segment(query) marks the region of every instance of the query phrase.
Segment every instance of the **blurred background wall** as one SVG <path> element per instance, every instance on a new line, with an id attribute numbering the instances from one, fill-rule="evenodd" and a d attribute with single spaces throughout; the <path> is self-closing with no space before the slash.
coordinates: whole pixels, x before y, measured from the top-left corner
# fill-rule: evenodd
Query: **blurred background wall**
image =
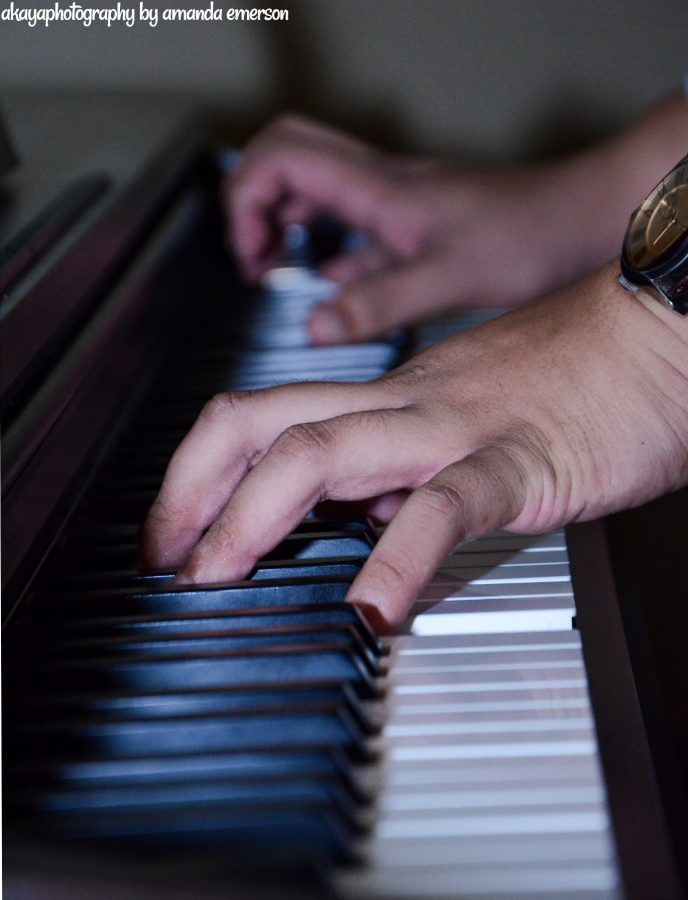
<path id="1" fill-rule="evenodd" d="M 493 158 L 529 158 L 576 145 L 619 126 L 673 86 L 688 69 L 688 0 L 465 0 L 273 0 L 263 5 L 289 8 L 288 23 L 161 23 L 154 29 L 138 22 L 134 28 L 61 24 L 30 29 L 22 25 L 0 25 L 0 87 L 70 88 L 162 93 L 170 103 L 177 97 L 190 97 L 212 114 L 229 140 L 239 143 L 280 108 L 298 109 L 348 127 L 388 145 Z M 148 0 L 146 6 L 181 6 L 181 0 L 165 4 Z M 110 0 L 93 0 L 92 6 L 115 6 Z M 258 1 L 218 5 L 261 5 Z M 196 0 L 190 5 L 207 6 L 206 0 Z M 42 6 L 40 0 L 19 5 Z"/>

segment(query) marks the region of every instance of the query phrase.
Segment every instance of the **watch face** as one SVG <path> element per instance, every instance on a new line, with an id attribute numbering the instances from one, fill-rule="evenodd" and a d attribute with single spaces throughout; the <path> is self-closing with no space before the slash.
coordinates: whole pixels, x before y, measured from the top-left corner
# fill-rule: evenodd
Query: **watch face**
<path id="1" fill-rule="evenodd" d="M 650 269 L 671 257 L 673 251 L 683 244 L 688 234 L 688 162 L 685 162 L 666 176 L 652 192 L 631 219 L 623 246 L 624 257 L 633 268 L 639 270 Z"/>

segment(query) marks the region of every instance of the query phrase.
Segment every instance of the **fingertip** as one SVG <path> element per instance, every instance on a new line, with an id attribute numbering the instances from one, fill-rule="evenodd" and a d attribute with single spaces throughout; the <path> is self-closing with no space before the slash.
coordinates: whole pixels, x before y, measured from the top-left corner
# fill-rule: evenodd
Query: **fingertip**
<path id="1" fill-rule="evenodd" d="M 173 588 L 187 586 L 197 583 L 185 570 L 179 570 L 170 583 L 170 587 Z"/>
<path id="2" fill-rule="evenodd" d="M 404 621 L 411 603 L 406 598 L 407 586 L 400 584 L 392 585 L 384 578 L 377 577 L 376 573 L 370 570 L 369 563 L 367 563 L 352 584 L 348 592 L 346 599 L 360 609 L 376 632 L 383 634 L 390 634 L 396 632 Z"/>
<path id="3" fill-rule="evenodd" d="M 139 571 L 144 572 L 179 568 L 185 564 L 188 555 L 188 551 L 185 546 L 154 530 L 146 523 L 142 528 L 137 544 L 137 548 L 134 560 L 134 565 Z"/>
<path id="4" fill-rule="evenodd" d="M 311 314 L 307 322 L 307 333 L 314 344 L 334 344 L 346 342 L 348 336 L 346 326 L 341 316 L 332 308 L 320 307 Z"/>
<path id="5" fill-rule="evenodd" d="M 347 596 L 347 601 L 357 607 L 373 630 L 379 635 L 391 635 L 397 632 L 404 619 L 380 604 L 360 597 Z"/>

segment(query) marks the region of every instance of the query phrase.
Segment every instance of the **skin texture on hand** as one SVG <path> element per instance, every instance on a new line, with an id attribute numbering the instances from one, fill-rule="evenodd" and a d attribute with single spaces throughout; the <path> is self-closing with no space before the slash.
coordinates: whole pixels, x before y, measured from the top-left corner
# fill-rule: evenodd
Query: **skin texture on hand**
<path id="1" fill-rule="evenodd" d="M 341 284 L 339 297 L 313 314 L 308 327 L 313 342 L 326 344 L 370 338 L 390 329 L 451 308 L 519 305 L 590 272 L 619 250 L 629 213 L 688 147 L 688 103 L 679 95 L 670 98 L 622 135 L 574 156 L 540 166 L 474 167 L 392 156 L 332 129 L 296 116 L 285 116 L 263 130 L 247 147 L 235 169 L 224 181 L 223 198 L 228 215 L 229 235 L 246 278 L 256 280 L 277 258 L 281 233 L 288 223 L 307 223 L 319 211 L 329 211 L 349 226 L 367 232 L 372 240 L 366 249 L 334 259 L 321 272 Z"/>
<path id="2" fill-rule="evenodd" d="M 145 567 L 179 567 L 176 584 L 239 580 L 320 501 L 369 501 L 369 511 L 392 521 L 349 591 L 349 599 L 365 608 L 379 629 L 398 626 L 421 588 L 456 543 L 501 527 L 520 533 L 536 533 L 638 504 L 688 483 L 688 323 L 663 309 L 653 298 L 630 296 L 615 283 L 616 262 L 572 288 L 438 344 L 386 376 L 368 384 L 294 384 L 253 392 L 218 395 L 208 404 L 174 456 L 142 532 L 141 559 Z"/>

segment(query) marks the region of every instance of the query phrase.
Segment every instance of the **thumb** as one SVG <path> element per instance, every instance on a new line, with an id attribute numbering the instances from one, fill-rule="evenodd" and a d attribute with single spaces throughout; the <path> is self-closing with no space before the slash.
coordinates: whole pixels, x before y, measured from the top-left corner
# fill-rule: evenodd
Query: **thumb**
<path id="1" fill-rule="evenodd" d="M 314 344 L 331 344 L 369 339 L 393 328 L 407 325 L 418 319 L 447 309 L 458 304 L 461 287 L 455 276 L 456 267 L 450 263 L 445 253 L 433 253 L 373 274 L 343 288 L 334 299 L 316 308 L 312 313 L 307 324 L 309 334 Z"/>

